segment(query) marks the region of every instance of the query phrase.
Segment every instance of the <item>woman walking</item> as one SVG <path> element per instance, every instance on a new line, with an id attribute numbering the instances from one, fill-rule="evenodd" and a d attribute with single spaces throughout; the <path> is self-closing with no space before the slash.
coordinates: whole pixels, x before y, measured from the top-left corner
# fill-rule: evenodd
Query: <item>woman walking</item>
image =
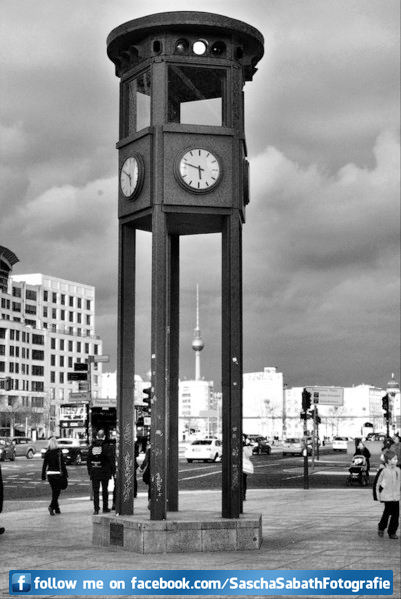
<path id="1" fill-rule="evenodd" d="M 57 439 L 53 436 L 49 441 L 47 450 L 44 457 L 42 472 L 42 480 L 46 480 L 46 475 L 52 491 L 52 498 L 48 510 L 51 516 L 55 514 L 61 514 L 58 501 L 60 495 L 62 478 L 68 478 L 68 474 L 64 459 L 62 452 L 58 447 Z"/>

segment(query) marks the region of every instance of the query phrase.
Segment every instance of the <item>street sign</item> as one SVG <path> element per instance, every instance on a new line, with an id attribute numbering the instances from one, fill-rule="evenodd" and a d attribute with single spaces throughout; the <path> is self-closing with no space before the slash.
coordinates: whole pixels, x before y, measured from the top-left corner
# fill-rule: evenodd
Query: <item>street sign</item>
<path id="1" fill-rule="evenodd" d="M 312 395 L 312 402 L 313 404 L 337 406 L 343 406 L 344 402 L 344 389 L 337 387 L 323 387 L 315 386 L 306 388 Z"/>
<path id="2" fill-rule="evenodd" d="M 104 363 L 108 363 L 110 359 L 109 355 L 96 355 L 98 356 L 94 356 L 94 363 L 98 363 L 100 362 Z"/>
<path id="3" fill-rule="evenodd" d="M 88 401 L 89 399 L 89 393 L 87 392 L 77 392 L 75 393 L 70 393 L 69 398 L 69 400 L 74 401 Z"/>
<path id="4" fill-rule="evenodd" d="M 74 371 L 77 372 L 81 371 L 80 372 L 84 371 L 87 372 L 88 370 L 88 364 L 84 363 L 74 363 Z"/>
<path id="5" fill-rule="evenodd" d="M 67 375 L 67 380 L 70 381 L 87 381 L 88 373 L 86 372 L 68 372 Z"/>

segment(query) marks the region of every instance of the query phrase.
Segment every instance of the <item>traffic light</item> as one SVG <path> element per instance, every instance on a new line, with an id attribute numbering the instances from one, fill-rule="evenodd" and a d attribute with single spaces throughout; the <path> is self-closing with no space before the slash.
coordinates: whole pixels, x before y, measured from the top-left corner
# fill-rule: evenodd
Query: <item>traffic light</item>
<path id="1" fill-rule="evenodd" d="M 142 390 L 144 396 L 142 400 L 145 405 L 142 408 L 142 412 L 146 413 L 150 413 L 151 411 L 151 400 L 152 388 L 150 387 Z"/>
<path id="2" fill-rule="evenodd" d="M 311 394 L 305 387 L 302 393 L 302 408 L 304 412 L 308 412 L 307 411 L 311 406 Z"/>
<path id="3" fill-rule="evenodd" d="M 385 411 L 384 417 L 388 422 L 391 418 L 391 412 L 387 411 L 386 413 Z"/>
<path id="4" fill-rule="evenodd" d="M 382 409 L 386 412 L 388 412 L 389 408 L 389 398 L 387 393 L 386 395 L 382 397 Z"/>

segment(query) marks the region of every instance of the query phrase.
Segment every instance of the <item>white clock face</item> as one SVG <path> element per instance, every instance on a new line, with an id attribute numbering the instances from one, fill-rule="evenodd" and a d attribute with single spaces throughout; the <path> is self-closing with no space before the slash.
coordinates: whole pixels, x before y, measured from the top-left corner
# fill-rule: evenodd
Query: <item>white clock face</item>
<path id="1" fill-rule="evenodd" d="M 181 158 L 179 162 L 178 168 L 180 180 L 184 185 L 197 192 L 204 192 L 213 188 L 220 181 L 221 175 L 221 169 L 219 161 L 216 156 L 206 149 L 194 148 L 185 153 Z"/>
<path id="2" fill-rule="evenodd" d="M 124 196 L 128 198 L 132 197 L 138 188 L 140 176 L 140 165 L 138 159 L 133 156 L 129 156 L 124 162 L 121 169 L 120 174 L 120 184 L 121 190 Z"/>

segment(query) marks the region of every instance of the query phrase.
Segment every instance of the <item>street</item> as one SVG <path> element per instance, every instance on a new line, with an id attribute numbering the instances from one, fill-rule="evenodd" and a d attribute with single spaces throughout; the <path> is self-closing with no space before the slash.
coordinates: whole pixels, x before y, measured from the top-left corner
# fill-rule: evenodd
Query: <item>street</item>
<path id="1" fill-rule="evenodd" d="M 304 488 L 303 458 L 295 456 L 283 457 L 281 448 L 273 448 L 271 455 L 253 456 L 254 474 L 248 476 L 248 489 Z M 8 503 L 14 500 L 32 503 L 32 500 L 40 500 L 49 498 L 50 491 L 48 483 L 41 480 L 42 458 L 37 454 L 31 461 L 19 456 L 14 462 L 7 461 L 1 463 L 3 478 L 6 508 Z M 320 448 L 320 459 L 315 461 L 314 468 L 309 457 L 309 488 L 344 488 L 351 457 L 344 452 L 333 452 L 332 447 Z M 195 462 L 188 464 L 180 451 L 179 474 L 179 489 L 183 491 L 196 490 L 219 489 L 221 485 L 221 463 L 211 463 Z M 90 487 L 86 464 L 68 466 L 69 478 L 68 488 L 63 494 L 67 497 L 76 499 L 90 496 Z M 148 489 L 138 474 L 138 491 L 144 493 Z M 375 471 L 377 464 L 374 460 L 371 467 Z"/>

